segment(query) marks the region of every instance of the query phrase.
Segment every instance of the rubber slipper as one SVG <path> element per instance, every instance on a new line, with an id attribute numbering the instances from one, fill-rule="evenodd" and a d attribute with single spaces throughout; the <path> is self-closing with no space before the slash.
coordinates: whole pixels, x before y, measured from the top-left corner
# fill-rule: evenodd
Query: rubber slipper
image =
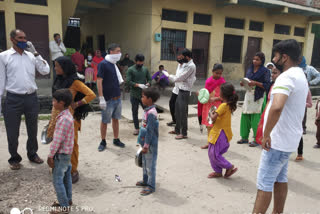
<path id="1" fill-rule="evenodd" d="M 176 140 L 187 139 L 189 137 L 181 135 L 177 135 L 175 138 Z"/>
<path id="2" fill-rule="evenodd" d="M 314 148 L 320 148 L 320 145 L 318 144 L 317 144 L 312 147 Z"/>
<path id="3" fill-rule="evenodd" d="M 241 140 L 237 141 L 237 144 L 247 144 L 248 142 L 248 140 Z"/>
<path id="4" fill-rule="evenodd" d="M 145 189 L 140 192 L 140 195 L 145 196 L 152 194 L 154 191 L 152 189 L 148 188 Z"/>
<path id="5" fill-rule="evenodd" d="M 199 147 L 202 149 L 208 149 L 208 145 L 204 145 L 204 146 Z"/>
<path id="6" fill-rule="evenodd" d="M 167 132 L 170 134 L 178 134 L 174 131 L 169 131 L 171 132 Z"/>
<path id="7" fill-rule="evenodd" d="M 144 187 L 149 185 L 145 184 L 143 181 L 138 181 L 136 184 L 136 186 Z"/>
<path id="8" fill-rule="evenodd" d="M 233 175 L 233 174 L 237 172 L 238 168 L 233 168 L 230 173 L 225 172 L 227 173 L 224 175 L 224 178 L 228 178 Z"/>
<path id="9" fill-rule="evenodd" d="M 211 173 L 206 177 L 211 178 L 217 178 L 222 177 L 222 174 L 221 173 L 213 172 Z"/>
<path id="10" fill-rule="evenodd" d="M 249 143 L 249 147 L 255 147 L 260 145 L 254 141 L 250 142 Z"/>

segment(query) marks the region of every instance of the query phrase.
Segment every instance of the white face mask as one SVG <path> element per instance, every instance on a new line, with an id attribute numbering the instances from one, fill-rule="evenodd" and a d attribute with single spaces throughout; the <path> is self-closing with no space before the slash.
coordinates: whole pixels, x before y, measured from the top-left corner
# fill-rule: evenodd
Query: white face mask
<path id="1" fill-rule="evenodd" d="M 87 58 L 88 60 L 92 60 L 92 56 L 90 54 Z"/>
<path id="2" fill-rule="evenodd" d="M 114 64 L 121 59 L 121 53 L 117 54 L 108 54 L 105 59 L 110 62 Z"/>

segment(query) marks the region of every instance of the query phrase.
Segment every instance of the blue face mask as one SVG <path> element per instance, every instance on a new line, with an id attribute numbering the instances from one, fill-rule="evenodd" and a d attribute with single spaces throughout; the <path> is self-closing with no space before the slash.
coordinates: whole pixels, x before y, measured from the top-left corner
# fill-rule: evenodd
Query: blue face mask
<path id="1" fill-rule="evenodd" d="M 27 42 L 18 41 L 17 43 L 17 47 L 18 47 L 23 50 L 27 48 Z"/>

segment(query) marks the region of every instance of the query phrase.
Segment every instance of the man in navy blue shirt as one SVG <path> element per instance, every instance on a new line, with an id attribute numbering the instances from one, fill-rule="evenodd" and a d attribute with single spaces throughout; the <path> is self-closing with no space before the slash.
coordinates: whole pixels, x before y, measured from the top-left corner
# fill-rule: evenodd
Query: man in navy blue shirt
<path id="1" fill-rule="evenodd" d="M 99 104 L 102 111 L 102 120 L 100 126 L 101 138 L 102 139 L 98 148 L 99 151 L 103 151 L 106 147 L 106 142 L 107 124 L 112 123 L 114 138 L 113 143 L 114 145 L 122 148 L 126 145 L 120 141 L 119 136 L 119 119 L 121 119 L 121 113 L 122 107 L 120 95 L 120 85 L 123 81 L 119 70 L 116 64 L 116 62 L 120 60 L 121 56 L 121 50 L 119 44 L 111 43 L 108 48 L 108 54 L 105 58 L 105 60 L 101 61 L 98 65 L 97 83 L 100 103 Z"/>

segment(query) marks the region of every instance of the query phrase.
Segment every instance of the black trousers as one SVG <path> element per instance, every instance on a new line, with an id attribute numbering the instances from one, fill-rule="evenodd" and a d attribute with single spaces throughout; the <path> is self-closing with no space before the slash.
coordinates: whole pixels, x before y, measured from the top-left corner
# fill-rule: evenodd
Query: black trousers
<path id="1" fill-rule="evenodd" d="M 305 108 L 305 112 L 302 124 L 303 128 L 303 130 L 306 130 L 307 126 L 306 128 L 307 116 L 307 108 Z"/>
<path id="2" fill-rule="evenodd" d="M 134 126 L 136 130 L 139 129 L 139 121 L 138 116 L 139 104 L 144 110 L 144 107 L 142 103 L 141 99 L 136 98 L 131 96 L 130 99 L 130 100 L 132 107 L 132 114 L 134 125 Z"/>
<path id="3" fill-rule="evenodd" d="M 299 143 L 298 151 L 298 155 L 302 155 L 303 153 L 303 137 L 301 137 L 301 139 Z"/>
<path id="4" fill-rule="evenodd" d="M 37 95 L 36 93 L 31 94 L 27 95 L 20 95 L 14 94 L 7 92 L 4 109 L 4 118 L 7 136 L 9 152 L 11 156 L 8 161 L 10 164 L 15 163 L 19 163 L 23 158 L 17 153 L 19 141 L 18 143 L 20 125 L 21 123 L 21 117 L 24 113 L 28 137 L 26 149 L 29 160 L 33 160 L 37 156 L 38 146 L 37 135 L 38 125 L 38 121 L 39 105 Z"/>
<path id="5" fill-rule="evenodd" d="M 187 91 L 179 90 L 179 93 L 176 101 L 175 112 L 176 121 L 175 132 L 178 134 L 182 134 L 183 136 L 187 136 L 188 124 L 188 104 L 190 95 L 190 91 Z"/>
<path id="6" fill-rule="evenodd" d="M 174 93 L 172 93 L 171 96 L 169 103 L 169 106 L 172 119 L 173 122 L 176 123 L 175 110 L 176 98 L 177 100 L 178 95 Z"/>

